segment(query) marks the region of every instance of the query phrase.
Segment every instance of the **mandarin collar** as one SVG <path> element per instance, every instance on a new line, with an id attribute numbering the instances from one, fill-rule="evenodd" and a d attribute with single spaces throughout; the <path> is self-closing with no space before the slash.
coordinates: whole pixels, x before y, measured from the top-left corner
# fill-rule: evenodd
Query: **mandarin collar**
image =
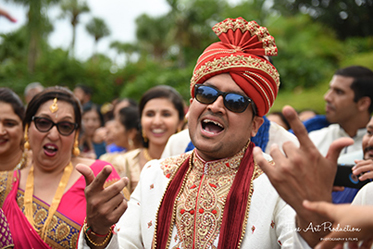
<path id="1" fill-rule="evenodd" d="M 206 175 L 215 175 L 224 173 L 234 170 L 232 171 L 237 171 L 243 157 L 245 153 L 247 146 L 244 146 L 238 153 L 231 157 L 215 160 L 210 161 L 206 161 L 199 156 L 197 151 L 195 148 L 194 152 L 195 151 L 193 158 L 193 164 L 195 169 L 201 172 Z"/>

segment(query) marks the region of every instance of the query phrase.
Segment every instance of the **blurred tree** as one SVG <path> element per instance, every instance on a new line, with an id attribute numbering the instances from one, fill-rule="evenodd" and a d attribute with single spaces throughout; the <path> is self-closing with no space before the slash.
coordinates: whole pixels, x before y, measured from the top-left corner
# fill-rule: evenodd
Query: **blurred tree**
<path id="1" fill-rule="evenodd" d="M 172 24 L 171 23 L 167 16 L 155 17 L 151 17 L 146 14 L 143 14 L 136 18 L 136 35 L 139 45 L 140 49 L 147 55 L 153 56 L 154 60 L 160 61 L 164 58 L 167 53 L 170 46 L 170 41 L 167 39 L 168 33 Z"/>
<path id="2" fill-rule="evenodd" d="M 134 53 L 139 52 L 139 48 L 136 44 L 132 43 L 125 43 L 118 41 L 113 41 L 112 43 L 111 41 L 110 47 L 116 50 L 118 54 L 124 54 L 126 58 L 126 62 L 128 63 L 131 62 L 131 58 Z"/>
<path id="3" fill-rule="evenodd" d="M 228 8 L 227 0 L 167 0 L 167 1 L 171 8 L 171 10 L 167 17 L 172 25 L 170 31 L 170 37 L 172 40 L 172 44 L 177 60 L 177 65 L 180 67 L 185 67 L 190 63 L 194 63 L 203 49 L 217 39 L 216 35 L 211 31 L 212 26 L 223 19 L 223 13 L 226 8 Z"/>
<path id="4" fill-rule="evenodd" d="M 77 25 L 79 22 L 79 16 L 84 13 L 90 11 L 90 10 L 85 0 L 63 0 L 60 5 L 61 10 L 62 12 L 60 17 L 63 18 L 68 17 L 72 26 L 72 39 L 70 51 L 72 56 L 74 57 L 74 53 L 76 36 L 76 29 Z"/>
<path id="5" fill-rule="evenodd" d="M 110 31 L 104 20 L 100 18 L 94 17 L 86 26 L 86 30 L 87 30 L 89 34 L 93 36 L 95 41 L 94 51 L 94 55 L 96 53 L 96 49 L 98 41 L 104 37 L 110 35 Z"/>
<path id="6" fill-rule="evenodd" d="M 274 17 L 266 21 L 271 24 L 267 27 L 270 33 L 275 39 L 278 50 L 278 56 L 273 57 L 273 61 L 279 72 L 281 77 L 281 88 L 289 90 L 307 88 L 313 87 L 317 85 L 325 79 L 329 80 L 330 75 L 338 66 L 339 61 L 342 59 L 345 53 L 343 44 L 336 36 L 333 30 L 323 27 L 319 22 L 313 22 L 311 18 L 307 15 L 298 14 L 292 17 L 284 17 L 282 16 Z"/>
<path id="7" fill-rule="evenodd" d="M 46 37 L 53 29 L 53 27 L 49 21 L 46 13 L 48 5 L 53 4 L 58 2 L 60 0 L 34 0 L 30 1 L 26 0 L 6 0 L 12 2 L 23 5 L 29 8 L 27 15 L 28 19 L 27 25 L 28 35 L 29 36 L 28 40 L 29 42 L 28 47 L 28 69 L 30 73 L 34 72 L 36 61 L 41 52 L 41 47 L 43 44 L 43 39 L 46 39 Z"/>
<path id="8" fill-rule="evenodd" d="M 361 37 L 373 35 L 373 30 L 372 26 L 373 20 L 373 0 L 357 0 L 353 1 L 349 0 L 311 0 L 313 1 L 305 0 L 273 0 L 274 2 L 273 8 L 279 11 L 283 15 L 287 16 L 299 13 L 308 14 L 312 19 L 320 22 L 335 30 L 339 38 L 344 39 L 348 37 L 359 36 Z"/>

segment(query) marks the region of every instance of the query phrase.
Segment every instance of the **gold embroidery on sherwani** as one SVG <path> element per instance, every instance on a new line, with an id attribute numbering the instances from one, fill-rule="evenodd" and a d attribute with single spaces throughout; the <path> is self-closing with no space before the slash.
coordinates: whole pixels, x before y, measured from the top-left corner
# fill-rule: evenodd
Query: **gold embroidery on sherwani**
<path id="1" fill-rule="evenodd" d="M 180 241 L 177 244 L 184 248 L 200 248 L 210 248 L 217 237 L 219 233 L 221 225 L 225 203 L 228 194 L 238 169 L 240 163 L 245 151 L 245 148 L 232 158 L 205 163 L 195 155 L 192 159 L 193 166 L 180 196 L 177 200 L 176 219 L 175 223 Z"/>

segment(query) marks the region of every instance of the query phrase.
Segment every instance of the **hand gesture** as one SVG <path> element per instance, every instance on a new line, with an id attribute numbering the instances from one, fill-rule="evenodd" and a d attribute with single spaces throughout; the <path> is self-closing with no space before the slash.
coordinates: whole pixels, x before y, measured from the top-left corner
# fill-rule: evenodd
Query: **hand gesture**
<path id="1" fill-rule="evenodd" d="M 286 142 L 283 146 L 284 156 L 276 145 L 271 148 L 270 153 L 275 163 L 274 165 L 270 164 L 263 156 L 260 147 L 254 147 L 254 157 L 258 164 L 267 175 L 272 184 L 284 201 L 286 201 L 297 213 L 297 225 L 301 228 L 307 228 L 312 223 L 316 225 L 324 223 L 324 219 L 319 215 L 311 212 L 303 207 L 302 203 L 304 200 L 321 201 L 331 201 L 331 194 L 337 167 L 337 159 L 342 148 L 353 143 L 352 139 L 348 138 L 340 139 L 332 143 L 329 149 L 327 156 L 323 157 L 308 136 L 307 130 L 299 119 L 295 110 L 289 106 L 283 107 L 283 113 L 298 139 L 300 143 L 299 149 L 293 142 Z M 312 246 L 317 243 L 320 236 L 324 236 L 326 234 L 309 232 L 311 233 L 301 233 L 304 239 Z"/>
<path id="2" fill-rule="evenodd" d="M 303 206 L 309 210 L 324 216 L 335 224 L 333 226 L 335 229 L 331 233 L 322 239 L 322 242 L 318 244 L 315 248 L 316 249 L 337 248 L 343 248 L 342 246 L 344 242 L 349 242 L 350 248 L 370 248 L 373 241 L 373 236 L 372 232 L 373 228 L 373 206 L 356 206 L 348 204 L 343 204 L 337 205 L 324 202 L 314 202 L 304 201 Z M 357 241 L 363 240 L 363 243 L 358 247 Z M 341 229 L 347 228 L 348 226 L 348 231 L 344 231 Z"/>
<path id="3" fill-rule="evenodd" d="M 373 179 L 373 161 L 370 159 L 366 159 L 368 160 L 355 160 L 356 165 L 352 168 L 353 172 L 354 175 L 359 176 L 359 180 L 362 181 L 369 179 Z"/>
<path id="4" fill-rule="evenodd" d="M 107 234 L 110 228 L 113 224 L 117 223 L 120 218 L 127 208 L 127 200 L 123 197 L 122 191 L 128 182 L 128 178 L 123 178 L 107 188 L 104 188 L 104 183 L 112 171 L 112 167 L 106 165 L 101 172 L 95 177 L 92 170 L 87 166 L 79 163 L 76 168 L 85 178 L 86 184 L 85 193 L 87 205 L 86 216 L 86 221 L 89 227 L 97 234 Z"/>

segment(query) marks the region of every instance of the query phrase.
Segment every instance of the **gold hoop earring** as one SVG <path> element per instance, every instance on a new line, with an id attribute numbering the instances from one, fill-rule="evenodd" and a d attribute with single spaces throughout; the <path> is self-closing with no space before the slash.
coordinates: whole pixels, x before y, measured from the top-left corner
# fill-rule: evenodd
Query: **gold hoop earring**
<path id="1" fill-rule="evenodd" d="M 27 130 L 28 132 L 28 124 L 26 124 L 24 134 L 24 138 L 25 142 L 24 145 L 24 149 L 29 150 L 30 148 L 30 143 L 29 145 Z"/>
<path id="2" fill-rule="evenodd" d="M 78 134 L 79 136 L 78 132 L 76 132 L 74 145 L 73 152 L 72 152 L 74 156 L 79 156 L 80 154 L 79 145 L 78 138 Z"/>
<path id="3" fill-rule="evenodd" d="M 144 142 L 148 142 L 148 138 L 146 136 L 144 129 L 142 129 L 142 136 L 144 140 Z"/>

